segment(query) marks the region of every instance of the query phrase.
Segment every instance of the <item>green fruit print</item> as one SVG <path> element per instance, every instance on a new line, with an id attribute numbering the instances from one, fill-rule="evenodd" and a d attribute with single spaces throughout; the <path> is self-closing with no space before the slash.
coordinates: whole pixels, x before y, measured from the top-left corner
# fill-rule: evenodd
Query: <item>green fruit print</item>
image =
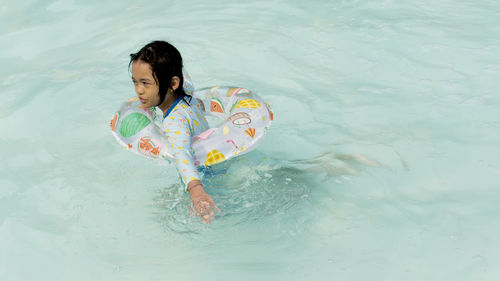
<path id="1" fill-rule="evenodd" d="M 120 127 L 120 133 L 122 136 L 126 138 L 134 135 L 139 132 L 151 123 L 151 121 L 144 115 L 136 112 L 128 115 L 123 120 Z"/>

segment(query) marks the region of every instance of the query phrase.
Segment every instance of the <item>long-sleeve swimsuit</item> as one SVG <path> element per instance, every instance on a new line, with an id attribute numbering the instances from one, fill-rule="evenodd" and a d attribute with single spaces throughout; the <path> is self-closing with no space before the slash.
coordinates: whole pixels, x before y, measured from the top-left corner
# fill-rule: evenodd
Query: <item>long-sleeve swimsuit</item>
<path id="1" fill-rule="evenodd" d="M 163 116 L 161 124 L 162 130 L 166 137 L 172 148 L 172 153 L 175 159 L 176 167 L 183 182 L 186 189 L 188 183 L 193 180 L 201 180 L 195 164 L 194 153 L 191 140 L 193 136 L 200 134 L 209 128 L 204 112 L 196 99 L 192 98 L 189 104 L 183 99 L 177 99 L 164 116 L 162 111 L 157 107 L 154 108 L 155 116 Z"/>

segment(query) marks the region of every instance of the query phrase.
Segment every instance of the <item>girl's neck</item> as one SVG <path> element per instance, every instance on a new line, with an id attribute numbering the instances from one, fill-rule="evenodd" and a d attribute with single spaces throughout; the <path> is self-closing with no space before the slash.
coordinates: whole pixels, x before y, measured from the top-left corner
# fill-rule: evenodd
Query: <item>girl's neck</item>
<path id="1" fill-rule="evenodd" d="M 172 105 L 175 102 L 176 98 L 173 94 L 173 93 L 169 91 L 166 96 L 163 102 L 158 106 L 162 111 L 164 115 L 166 114 L 168 110 Z"/>

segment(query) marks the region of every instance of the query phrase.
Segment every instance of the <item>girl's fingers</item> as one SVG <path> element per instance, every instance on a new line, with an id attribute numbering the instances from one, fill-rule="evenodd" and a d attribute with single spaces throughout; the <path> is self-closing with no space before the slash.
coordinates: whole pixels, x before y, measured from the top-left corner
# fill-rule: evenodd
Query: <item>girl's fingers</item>
<path id="1" fill-rule="evenodd" d="M 220 211 L 218 207 L 217 207 L 213 201 L 212 202 L 211 206 L 218 212 L 216 213 L 220 213 Z"/>
<path id="2" fill-rule="evenodd" d="M 219 214 L 220 212 L 220 211 L 216 205 L 215 204 L 212 198 L 211 197 L 209 202 L 211 207 L 213 207 Z"/>
<path id="3" fill-rule="evenodd" d="M 196 210 L 198 215 L 202 220 L 203 222 L 207 224 L 210 223 L 212 215 L 209 213 L 211 212 L 210 203 L 202 200 L 198 202 Z"/>
<path id="4" fill-rule="evenodd" d="M 211 222 L 210 218 L 208 214 L 205 214 L 202 218 L 204 223 L 209 224 Z"/>
<path id="5" fill-rule="evenodd" d="M 212 209 L 213 208 L 209 208 L 209 212 L 210 220 L 213 220 L 214 218 L 214 213 Z"/>
<path id="6" fill-rule="evenodd" d="M 212 207 L 219 213 L 221 212 L 215 204 L 211 197 L 207 197 L 209 198 L 202 198 L 204 199 L 197 200 L 196 204 L 194 204 L 194 208 L 196 212 L 197 215 L 202 219 L 204 223 L 208 224 L 215 218 L 214 213 L 212 209 Z"/>

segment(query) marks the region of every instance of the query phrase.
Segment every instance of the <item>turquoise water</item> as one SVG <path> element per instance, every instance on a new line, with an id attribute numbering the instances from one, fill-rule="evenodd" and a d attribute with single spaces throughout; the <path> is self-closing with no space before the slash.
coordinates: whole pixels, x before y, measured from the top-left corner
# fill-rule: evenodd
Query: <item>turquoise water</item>
<path id="1" fill-rule="evenodd" d="M 148 1 L 29 1 L 0 3 L 0 65 L 0 132 L 0 280 L 364 280 L 498 280 L 500 276 L 500 204 L 499 178 L 500 174 L 500 96 L 500 13 L 498 1 L 326 1 Z M 196 86 L 235 85 L 250 88 L 270 102 L 275 112 L 275 123 L 257 151 L 232 163 L 226 176 L 206 180 L 207 189 L 222 211 L 208 227 L 188 214 L 188 197 L 180 190 L 175 167 L 157 165 L 122 149 L 111 136 L 108 124 L 114 110 L 134 92 L 127 70 L 128 54 L 154 39 L 168 40 L 179 48 Z"/>

